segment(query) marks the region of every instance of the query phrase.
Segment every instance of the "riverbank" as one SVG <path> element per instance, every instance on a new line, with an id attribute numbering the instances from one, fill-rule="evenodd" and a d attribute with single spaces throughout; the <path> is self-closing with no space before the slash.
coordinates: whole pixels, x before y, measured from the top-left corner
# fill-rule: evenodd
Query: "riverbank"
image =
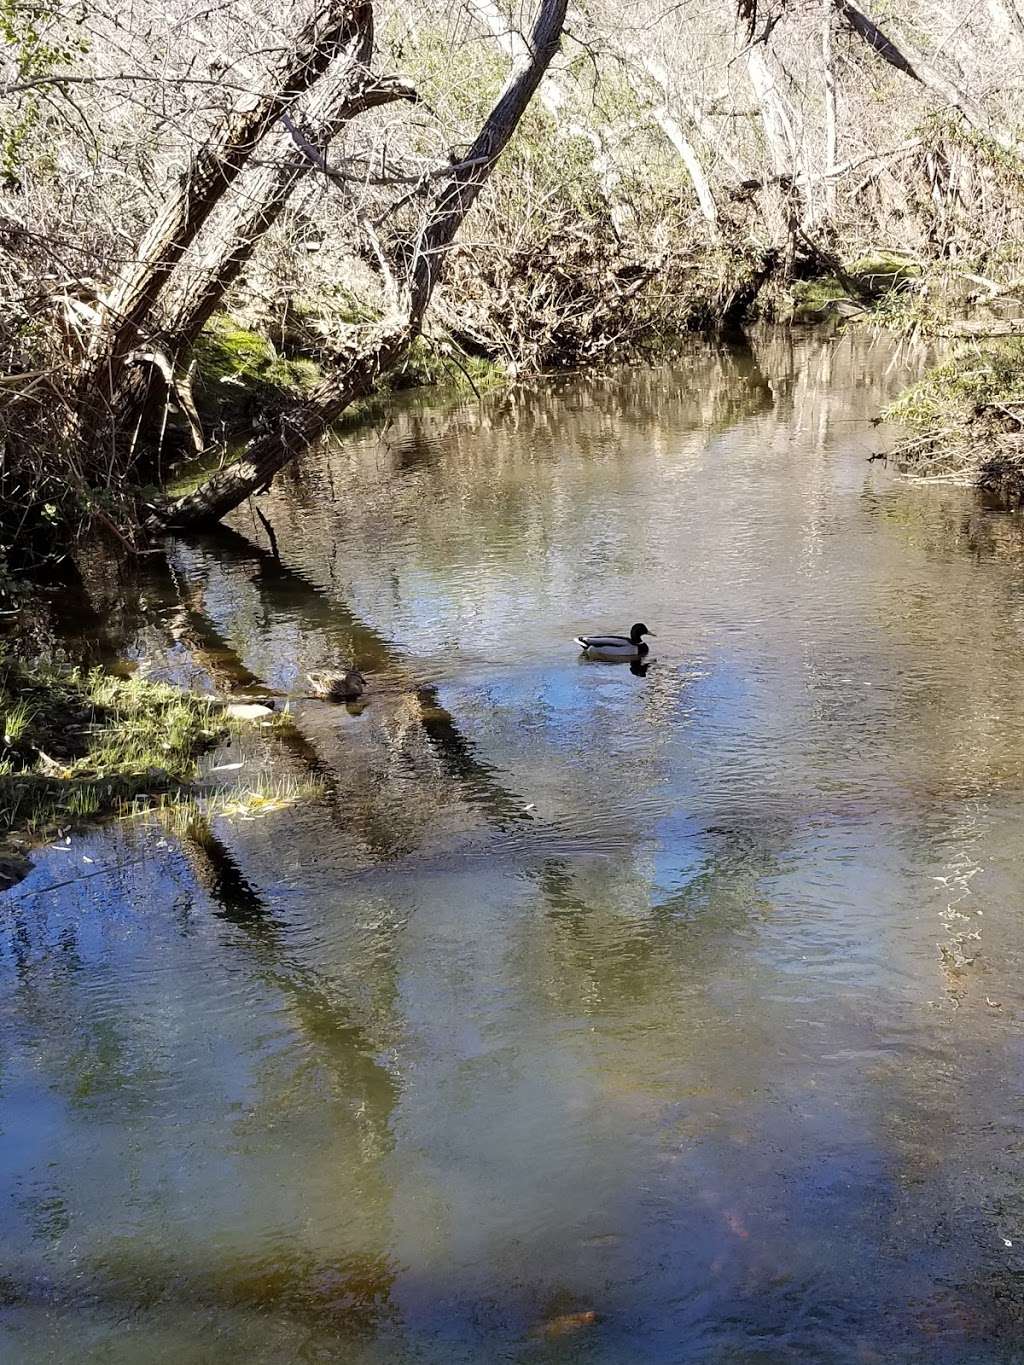
<path id="1" fill-rule="evenodd" d="M 195 774 L 197 759 L 226 733 L 225 721 L 211 701 L 156 681 L 117 678 L 96 668 L 89 672 L 36 666 L 7 657 L 0 665 L 0 885 L 10 885 L 27 871 L 27 849 L 42 840 L 65 837 L 74 827 L 118 813 L 138 800 L 185 786 Z"/>
<path id="2" fill-rule="evenodd" d="M 813 273 L 811 257 L 792 263 L 788 277 L 776 254 L 738 245 L 700 250 L 692 242 L 655 263 L 616 257 L 570 281 L 564 261 L 562 302 L 538 312 L 513 294 L 479 285 L 451 288 L 441 297 L 429 333 L 415 339 L 402 364 L 380 376 L 369 397 L 355 400 L 334 429 L 348 432 L 367 420 L 387 422 L 395 394 L 426 388 L 477 399 L 488 390 L 567 370 L 603 370 L 619 364 L 657 364 L 673 357 L 693 335 L 721 336 L 743 325 L 774 321 L 800 326 L 869 324 L 908 334 L 934 333 L 973 304 L 965 291 L 975 276 L 948 268 L 937 270 L 907 252 L 882 250 L 831 261 L 830 274 Z M 344 289 L 313 296 L 238 288 L 227 307 L 214 315 L 178 367 L 180 380 L 149 414 L 121 478 L 86 462 L 56 433 L 9 432 L 0 527 L 0 594 L 8 588 L 11 574 L 48 572 L 78 540 L 98 526 L 130 546 L 145 542 L 144 525 L 154 507 L 187 493 L 249 445 L 284 429 L 300 405 L 325 390 L 380 313 L 375 283 L 352 278 Z M 986 298 L 1005 305 L 1010 295 L 988 280 Z M 41 461 L 38 442 L 45 434 L 49 455 Z"/>
<path id="3" fill-rule="evenodd" d="M 91 428 L 60 418 L 60 403 L 46 405 L 45 355 L 26 350 L 10 357 L 0 430 L 6 460 L 0 473 L 0 580 L 5 561 L 15 571 L 46 572 L 75 542 L 99 525 L 129 545 L 141 544 L 152 508 L 195 478 L 229 463 L 239 448 L 289 429 L 302 405 L 343 383 L 346 367 L 388 315 L 378 276 L 350 268 L 340 282 L 281 281 L 259 275 L 238 283 L 193 342 L 174 355 L 175 382 L 167 387 L 161 378 L 171 357 L 155 350 L 151 368 L 135 367 L 139 416 L 133 430 L 106 444 Z M 340 418 L 341 428 L 384 413 L 393 394 L 429 386 L 476 397 L 493 388 L 553 373 L 664 361 L 695 333 L 714 337 L 762 320 L 822 321 L 841 315 L 851 294 L 859 307 L 902 283 L 916 267 L 902 258 L 875 255 L 835 264 L 836 274 L 814 280 L 811 257 L 784 261 L 778 250 L 736 238 L 710 244 L 682 231 L 669 248 L 646 254 L 634 243 L 586 237 L 557 259 L 550 251 L 508 257 L 484 279 L 458 258 L 426 331 L 414 339 L 400 362 L 378 374 L 368 397 L 357 398 Z"/>
<path id="4" fill-rule="evenodd" d="M 911 433 L 895 447 L 893 458 L 900 471 L 919 477 L 972 484 L 1008 508 L 1024 506 L 1024 339 L 1010 338 L 960 345 L 951 358 L 933 368 L 884 412 L 887 418 L 905 425 Z"/>

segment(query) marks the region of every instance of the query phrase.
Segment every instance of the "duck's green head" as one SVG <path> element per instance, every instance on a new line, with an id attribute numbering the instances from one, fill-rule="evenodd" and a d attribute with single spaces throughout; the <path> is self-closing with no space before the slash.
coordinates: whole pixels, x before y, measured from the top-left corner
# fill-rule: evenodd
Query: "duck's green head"
<path id="1" fill-rule="evenodd" d="M 643 623 L 637 623 L 632 626 L 630 633 L 630 639 L 633 644 L 639 644 L 643 636 L 654 636 L 654 632 L 650 631 L 648 627 Z"/>

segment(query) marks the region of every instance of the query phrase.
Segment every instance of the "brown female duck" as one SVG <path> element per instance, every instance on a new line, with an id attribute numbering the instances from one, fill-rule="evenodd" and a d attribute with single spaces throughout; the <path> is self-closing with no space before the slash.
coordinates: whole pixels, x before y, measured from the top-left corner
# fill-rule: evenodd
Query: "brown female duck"
<path id="1" fill-rule="evenodd" d="M 307 674 L 307 678 L 314 696 L 331 701 L 345 702 L 358 700 L 365 690 L 366 680 L 358 670 L 352 668 L 343 671 L 321 670 Z"/>

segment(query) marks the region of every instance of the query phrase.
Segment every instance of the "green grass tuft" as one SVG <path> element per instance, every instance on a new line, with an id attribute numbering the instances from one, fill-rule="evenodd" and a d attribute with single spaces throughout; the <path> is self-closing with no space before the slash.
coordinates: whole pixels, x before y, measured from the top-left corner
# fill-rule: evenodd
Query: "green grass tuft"
<path id="1" fill-rule="evenodd" d="M 1024 339 L 1008 339 L 999 343 L 987 343 L 983 351 L 977 347 L 965 347 L 950 360 L 930 370 L 923 379 L 904 392 L 883 414 L 887 418 L 921 431 L 962 425 L 975 415 L 979 407 L 992 404 L 1024 404 Z"/>
<path id="2" fill-rule="evenodd" d="M 9 661 L 0 661 L 0 713 L 7 719 L 0 762 L 0 832 L 24 831 L 40 837 L 87 819 L 113 812 L 143 793 L 154 793 L 188 782 L 194 775 L 196 757 L 215 742 L 225 726 L 208 701 L 161 683 L 117 678 L 98 670 L 88 673 L 50 669 L 30 669 Z"/>
<path id="3" fill-rule="evenodd" d="M 323 780 L 315 776 L 303 778 L 270 776 L 259 777 L 255 782 L 216 788 L 206 792 L 186 791 L 171 792 L 160 797 L 153 811 L 141 812 L 145 816 L 155 813 L 173 833 L 191 832 L 213 817 L 251 821 L 305 802 L 323 799 L 326 789 Z"/>
<path id="4" fill-rule="evenodd" d="M 6 701 L 0 717 L 0 735 L 5 746 L 16 746 L 22 741 L 30 726 L 35 713 L 30 705 L 23 699 Z"/>

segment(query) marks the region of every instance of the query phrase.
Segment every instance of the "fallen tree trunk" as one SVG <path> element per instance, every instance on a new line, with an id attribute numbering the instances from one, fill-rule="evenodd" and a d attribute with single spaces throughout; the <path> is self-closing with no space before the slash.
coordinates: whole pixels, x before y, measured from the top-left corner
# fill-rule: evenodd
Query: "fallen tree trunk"
<path id="1" fill-rule="evenodd" d="M 396 317 L 375 328 L 337 374 L 321 384 L 306 401 L 294 405 L 282 414 L 277 431 L 254 441 L 240 460 L 212 477 L 191 494 L 154 513 L 149 528 L 184 527 L 218 520 L 254 493 L 269 485 L 276 472 L 326 431 L 352 402 L 372 389 L 380 377 L 398 364 L 419 332 L 432 295 L 444 273 L 448 251 L 464 219 L 525 112 L 559 46 L 568 0 L 543 0 L 525 52 L 517 59 L 504 89 L 464 158 L 458 158 L 434 197 L 421 228 L 410 248 L 408 266 Z"/>

